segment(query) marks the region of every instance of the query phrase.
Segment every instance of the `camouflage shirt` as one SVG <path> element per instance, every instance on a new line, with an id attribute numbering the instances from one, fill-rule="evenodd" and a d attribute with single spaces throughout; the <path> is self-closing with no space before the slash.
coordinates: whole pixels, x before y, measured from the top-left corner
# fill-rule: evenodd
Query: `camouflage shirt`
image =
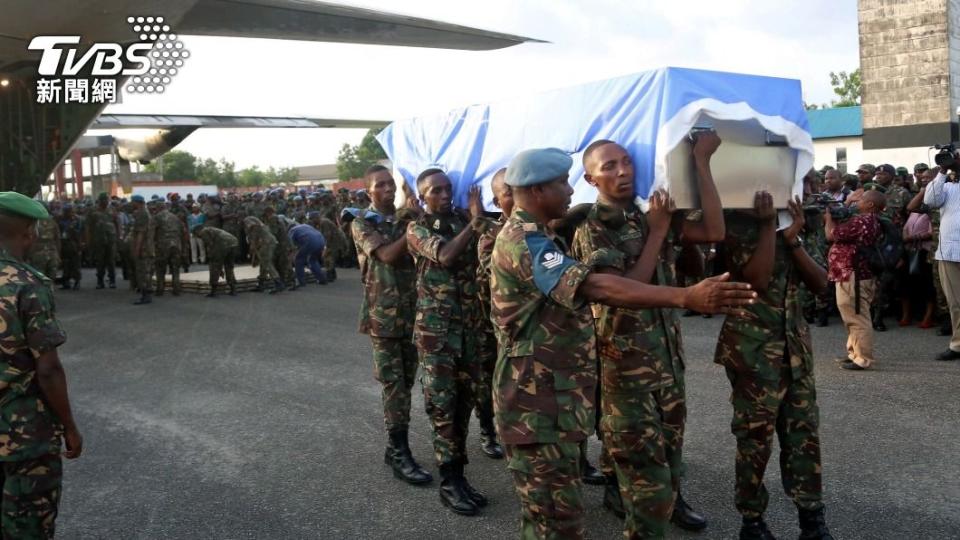
<path id="1" fill-rule="evenodd" d="M 813 372 L 813 358 L 809 329 L 803 315 L 798 289 L 801 283 L 800 274 L 793 262 L 790 248 L 785 245 L 782 234 L 777 232 L 774 264 L 768 288 L 759 294 L 754 304 L 745 306 L 743 316 L 728 315 L 723 324 L 715 354 L 715 362 L 738 372 L 747 372 L 762 380 L 778 380 L 781 376 L 781 367 L 788 364 L 795 380 Z M 756 219 L 744 213 L 727 211 L 726 216 L 726 233 L 725 246 L 728 267 L 734 281 L 746 281 L 740 270 L 749 262 L 757 248 L 760 232 Z"/>
<path id="2" fill-rule="evenodd" d="M 73 250 L 78 250 L 83 241 L 82 236 L 82 224 L 81 219 L 75 216 L 69 219 L 62 218 L 59 223 L 62 246 Z"/>
<path id="3" fill-rule="evenodd" d="M 634 310 L 595 304 L 593 310 L 596 320 L 598 351 L 601 362 L 601 387 L 604 392 L 619 393 L 645 392 L 671 385 L 683 369 L 683 354 L 679 320 L 674 309 L 654 309 Z M 572 255 L 596 271 L 607 268 L 621 275 L 632 267 L 639 258 L 650 231 L 646 218 L 635 206 L 625 211 L 598 202 L 591 209 L 585 221 L 579 225 L 574 236 Z M 652 283 L 672 286 L 675 282 L 674 273 L 675 252 L 670 232 L 668 237 L 664 240 Z"/>
<path id="4" fill-rule="evenodd" d="M 414 258 L 417 270 L 417 312 L 414 330 L 415 335 L 438 335 L 447 329 L 451 321 L 458 322 L 468 328 L 475 328 L 481 320 L 479 300 L 479 289 L 476 278 L 477 261 L 476 240 L 472 242 L 449 268 L 442 265 L 439 260 L 441 247 L 462 232 L 469 224 L 467 218 L 455 212 L 447 215 L 424 214 L 408 225 L 406 236 L 410 253 Z"/>
<path id="5" fill-rule="evenodd" d="M 66 335 L 56 318 L 51 282 L 37 271 L 17 260 L 4 250 L 0 250 L 0 303 L 4 329 L 0 338 L 0 461 L 21 461 L 60 451 L 60 438 L 64 430 L 52 410 L 46 405 L 36 379 L 36 361 L 42 354 L 55 349 L 66 341 Z"/>
<path id="6" fill-rule="evenodd" d="M 490 319 L 490 300 L 491 296 L 490 285 L 490 265 L 492 254 L 496 239 L 503 226 L 506 221 L 506 217 L 502 216 L 499 221 L 490 225 L 478 239 L 477 248 L 478 265 L 477 270 L 477 277 L 478 289 L 483 319 L 487 324 Z"/>
<path id="7" fill-rule="evenodd" d="M 576 293 L 591 271 L 588 267 L 565 255 L 553 234 L 524 210 L 517 208 L 506 222 L 496 240 L 491 259 L 491 317 L 497 337 L 499 355 L 493 375 L 494 402 L 499 433 L 504 443 L 512 445 L 582 441 L 593 432 L 595 419 L 596 367 L 596 344 L 592 314 L 589 307 Z"/>
<path id="8" fill-rule="evenodd" d="M 221 261 L 225 259 L 228 250 L 239 247 L 239 242 L 237 238 L 231 234 L 221 229 L 205 226 L 197 233 L 203 242 L 206 252 L 208 260 L 213 261 Z"/>
<path id="9" fill-rule="evenodd" d="M 185 225 L 178 217 L 168 210 L 164 209 L 153 216 L 153 221 L 155 228 L 155 235 L 156 247 L 159 249 L 184 249 L 183 242 L 185 231 Z"/>
<path id="10" fill-rule="evenodd" d="M 891 184 L 888 188 L 886 194 L 886 206 L 880 216 L 889 218 L 897 227 L 902 227 L 905 222 L 904 209 L 911 200 L 912 196 L 909 191 L 901 186 Z"/>
<path id="11" fill-rule="evenodd" d="M 145 206 L 144 207 L 134 211 L 132 217 L 133 220 L 132 231 L 134 241 L 138 238 L 142 238 L 142 253 L 134 253 L 134 257 L 153 257 L 155 253 L 154 239 L 155 227 L 152 216 Z"/>
<path id="12" fill-rule="evenodd" d="M 59 254 L 60 232 L 58 224 L 52 216 L 44 219 L 38 220 L 37 225 L 38 236 L 32 249 L 33 253 L 38 254 L 42 253 L 47 254 Z"/>
<path id="13" fill-rule="evenodd" d="M 403 237 L 406 232 L 406 222 L 398 221 L 396 215 L 380 215 L 381 220 L 373 215 L 366 219 L 356 218 L 351 223 L 351 232 L 357 251 L 364 292 L 359 315 L 359 332 L 378 337 L 408 338 L 412 336 L 416 301 L 416 269 L 411 255 L 405 255 L 393 265 L 381 261 L 374 256 L 374 251 Z"/>
<path id="14" fill-rule="evenodd" d="M 116 215 L 108 208 L 104 210 L 95 207 L 86 216 L 85 223 L 91 243 L 108 243 L 116 241 L 117 237 Z"/>

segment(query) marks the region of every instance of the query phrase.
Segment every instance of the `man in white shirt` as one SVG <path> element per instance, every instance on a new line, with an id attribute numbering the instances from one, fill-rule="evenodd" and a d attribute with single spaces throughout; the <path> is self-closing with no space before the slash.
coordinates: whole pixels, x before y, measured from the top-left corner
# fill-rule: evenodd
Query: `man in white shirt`
<path id="1" fill-rule="evenodd" d="M 947 361 L 960 360 L 960 184 L 948 179 L 949 172 L 960 167 L 956 154 L 952 159 L 942 160 L 938 158 L 941 173 L 925 188 L 924 202 L 928 207 L 940 209 L 941 218 L 939 246 L 936 253 L 942 286 L 947 299 L 952 327 L 952 336 L 947 350 L 937 356 L 937 360 Z"/>

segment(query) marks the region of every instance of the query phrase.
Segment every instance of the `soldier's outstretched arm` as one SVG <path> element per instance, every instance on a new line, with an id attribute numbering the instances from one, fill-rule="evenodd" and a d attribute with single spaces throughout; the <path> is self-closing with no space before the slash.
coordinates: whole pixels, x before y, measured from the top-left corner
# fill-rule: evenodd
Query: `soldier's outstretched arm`
<path id="1" fill-rule="evenodd" d="M 723 241 L 725 234 L 725 226 L 721 201 L 712 174 L 710 163 L 711 158 L 721 143 L 719 136 L 712 131 L 698 133 L 693 148 L 694 159 L 697 176 L 698 190 L 700 194 L 703 217 L 701 221 L 684 220 L 681 235 L 681 240 L 686 243 L 706 243 Z"/>
<path id="2" fill-rule="evenodd" d="M 783 232 L 784 240 L 791 251 L 791 257 L 799 272 L 803 282 L 813 294 L 821 294 L 828 288 L 827 271 L 810 257 L 799 238 L 799 234 L 805 225 L 805 218 L 802 207 L 802 203 L 798 196 L 788 204 L 788 209 L 793 219 L 793 223 Z"/>
<path id="3" fill-rule="evenodd" d="M 756 294 L 747 283 L 729 282 L 729 273 L 716 277 L 706 279 L 690 287 L 682 288 L 651 285 L 611 274 L 591 273 L 579 287 L 578 293 L 589 301 L 617 307 L 636 309 L 663 307 L 689 309 L 703 313 L 727 313 L 736 312 L 738 307 L 753 304 Z"/>
<path id="4" fill-rule="evenodd" d="M 37 381 L 47 403 L 59 419 L 65 430 L 66 450 L 63 455 L 69 459 L 78 458 L 82 451 L 82 439 L 73 417 L 67 390 L 66 377 L 56 349 L 51 349 L 40 354 L 36 361 Z"/>
<path id="5" fill-rule="evenodd" d="M 764 191 L 760 191 L 755 194 L 754 211 L 756 218 L 756 223 L 760 231 L 757 246 L 750 258 L 742 267 L 739 272 L 756 290 L 765 291 L 771 280 L 774 264 L 776 240 L 776 210 L 774 206 L 772 195 Z M 737 241 L 735 237 L 727 241 Z"/>

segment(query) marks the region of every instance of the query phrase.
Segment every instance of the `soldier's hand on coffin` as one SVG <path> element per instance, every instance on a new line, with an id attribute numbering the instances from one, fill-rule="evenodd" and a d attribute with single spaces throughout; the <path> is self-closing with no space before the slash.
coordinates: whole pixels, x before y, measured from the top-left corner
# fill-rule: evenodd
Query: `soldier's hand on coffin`
<path id="1" fill-rule="evenodd" d="M 672 215 L 676 209 L 674 201 L 665 190 L 659 189 L 652 194 L 649 199 L 649 208 L 646 215 L 651 231 L 664 232 L 669 228 L 672 220 Z"/>
<path id="2" fill-rule="evenodd" d="M 733 313 L 737 314 L 742 312 L 741 307 L 755 303 L 756 294 L 748 283 L 729 282 L 730 276 L 729 272 L 719 276 L 708 278 L 692 286 L 685 289 L 687 297 L 683 307 L 701 313 Z"/>
<path id="3" fill-rule="evenodd" d="M 469 189 L 468 198 L 468 207 L 472 218 L 476 219 L 483 216 L 483 207 L 480 186 L 473 186 Z"/>
<path id="4" fill-rule="evenodd" d="M 703 159 L 708 158 L 713 155 L 721 144 L 721 140 L 718 134 L 714 131 L 701 131 L 695 134 L 695 140 L 693 150 L 694 159 Z"/>
<path id="5" fill-rule="evenodd" d="M 805 218 L 801 200 L 797 195 L 793 200 L 788 201 L 788 210 L 793 220 L 792 224 L 788 228 L 784 230 L 783 236 L 785 241 L 790 245 L 795 244 L 799 234 L 805 224 Z"/>
<path id="6" fill-rule="evenodd" d="M 759 191 L 755 194 L 753 214 L 756 218 L 762 222 L 772 222 L 776 217 L 776 210 L 774 206 L 772 195 L 766 191 Z"/>

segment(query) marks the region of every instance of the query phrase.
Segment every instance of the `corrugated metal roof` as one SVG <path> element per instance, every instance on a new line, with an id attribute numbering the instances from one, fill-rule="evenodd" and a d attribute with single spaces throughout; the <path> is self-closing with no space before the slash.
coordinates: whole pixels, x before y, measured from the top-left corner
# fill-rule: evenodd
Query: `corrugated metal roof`
<path id="1" fill-rule="evenodd" d="M 843 107 L 813 110 L 808 110 L 807 114 L 810 127 L 811 135 L 814 140 L 819 139 L 841 137 L 853 137 L 862 136 L 863 132 L 862 125 L 862 109 L 859 105 L 850 107 Z"/>

